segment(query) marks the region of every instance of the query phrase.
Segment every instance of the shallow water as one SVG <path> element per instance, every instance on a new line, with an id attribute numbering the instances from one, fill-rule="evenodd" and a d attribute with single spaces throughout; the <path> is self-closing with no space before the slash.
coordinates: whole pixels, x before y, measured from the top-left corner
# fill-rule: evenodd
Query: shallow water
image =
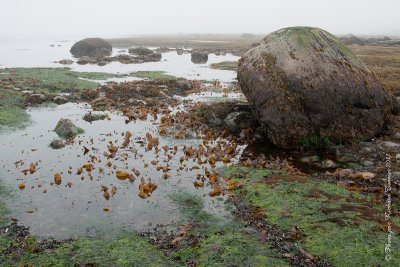
<path id="1" fill-rule="evenodd" d="M 32 122 L 26 129 L 5 133 L 0 136 L 0 176 L 11 188 L 15 188 L 15 196 L 9 204 L 13 217 L 23 224 L 30 227 L 33 234 L 43 237 L 53 236 L 59 238 L 75 237 L 84 234 L 90 234 L 93 229 L 110 229 L 114 226 L 124 226 L 140 230 L 151 228 L 158 224 L 172 224 L 178 221 L 180 217 L 177 206 L 172 202 L 169 196 L 181 191 L 192 193 L 200 196 L 204 199 L 206 210 L 218 216 L 228 216 L 223 206 L 223 198 L 211 198 L 206 194 L 211 190 L 209 186 L 197 189 L 193 185 L 198 173 L 204 174 L 203 166 L 198 170 L 176 171 L 181 164 L 178 159 L 183 154 L 182 145 L 198 144 L 199 139 L 187 139 L 179 140 L 160 136 L 160 147 L 167 145 L 171 147 L 178 145 L 178 153 L 168 162 L 170 178 L 166 179 L 162 178 L 163 172 L 158 170 L 149 162 L 156 158 L 160 160 L 159 166 L 166 166 L 163 160 L 167 159 L 162 150 L 157 157 L 154 150 L 148 152 L 137 142 L 149 132 L 157 136 L 157 123 L 150 117 L 145 121 L 139 121 L 125 124 L 125 118 L 115 113 L 109 113 L 111 120 L 96 121 L 91 123 L 82 120 L 83 115 L 91 109 L 88 105 L 69 103 L 53 107 L 31 108 L 29 112 Z M 61 117 L 68 118 L 85 130 L 84 134 L 78 136 L 75 143 L 59 150 L 50 149 L 49 143 L 58 136 L 52 130 Z M 139 178 L 134 182 L 117 180 L 115 170 L 125 170 L 130 172 L 134 168 L 138 169 L 145 179 L 151 178 L 158 186 L 149 199 L 141 199 L 138 195 Z M 121 133 L 130 130 L 133 134 L 130 145 L 133 150 L 118 151 L 117 156 L 111 161 L 116 168 L 104 166 L 108 160 L 103 154 L 110 142 L 118 146 L 123 142 L 124 138 Z M 89 180 L 89 174 L 85 171 L 80 175 L 76 174 L 77 169 L 90 160 L 93 155 L 102 161 L 94 164 L 95 168 L 92 172 L 93 180 Z M 107 201 L 101 191 L 102 184 L 110 188 L 113 185 L 117 187 L 117 193 Z M 38 162 L 37 172 L 25 175 L 21 171 L 28 167 L 31 162 Z M 51 185 L 54 173 L 62 173 L 62 185 Z M 25 166 L 16 166 L 14 163 L 20 160 L 25 161 Z M 18 189 L 18 183 L 25 183 L 26 187 L 23 191 Z M 84 156 L 83 146 L 89 148 L 90 152 Z M 186 164 L 189 169 L 194 163 L 189 160 Z M 144 162 L 150 163 L 148 167 L 144 168 Z M 102 208 L 109 208 L 110 212 L 105 212 Z M 100 167 L 104 168 L 104 173 L 99 172 Z M 72 183 L 71 189 L 67 185 L 68 181 Z M 72 173 L 68 174 L 70 165 Z M 48 193 L 42 193 L 45 188 Z"/>
<path id="2" fill-rule="evenodd" d="M 117 62 L 112 62 L 104 66 L 93 65 L 89 64 L 85 65 L 80 65 L 75 62 L 71 65 L 64 65 L 54 62 L 64 59 L 70 59 L 76 61 L 69 51 L 72 46 L 77 40 L 64 40 L 60 41 L 54 40 L 22 40 L 16 41 L 0 42 L 0 68 L 21 67 L 69 67 L 73 70 L 77 71 L 96 72 L 103 72 L 125 74 L 138 71 L 164 71 L 168 74 L 189 79 L 210 80 L 217 79 L 223 82 L 230 82 L 236 79 L 236 71 L 218 70 L 210 69 L 210 64 L 226 61 L 237 61 L 239 57 L 229 54 L 224 56 L 220 55 L 210 54 L 207 64 L 195 64 L 191 62 L 191 54 L 185 54 L 179 55 L 174 51 L 163 53 L 161 61 L 157 62 L 150 62 L 139 64 L 124 64 Z M 119 48 L 113 48 L 113 56 L 120 54 L 126 54 L 126 48 L 124 52 Z"/>

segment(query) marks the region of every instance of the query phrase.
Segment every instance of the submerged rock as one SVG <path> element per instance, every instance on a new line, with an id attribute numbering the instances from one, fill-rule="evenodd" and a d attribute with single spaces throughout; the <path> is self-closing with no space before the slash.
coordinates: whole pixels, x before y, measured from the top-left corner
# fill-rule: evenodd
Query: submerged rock
<path id="1" fill-rule="evenodd" d="M 102 38 L 87 38 L 78 42 L 73 45 L 70 51 L 75 57 L 80 57 L 87 56 L 91 57 L 96 56 L 102 56 L 111 55 L 112 51 L 112 46 Z"/>
<path id="2" fill-rule="evenodd" d="M 57 140 L 53 140 L 50 144 L 50 147 L 54 149 L 60 149 L 64 147 L 65 147 L 65 141 L 61 139 L 55 139 Z"/>
<path id="3" fill-rule="evenodd" d="M 259 45 L 248 51 L 239 61 L 238 78 L 242 91 L 248 100 L 253 111 L 264 129 L 269 140 L 280 147 L 287 148 L 297 147 L 303 139 L 312 136 L 324 137 L 343 141 L 352 140 L 358 136 L 370 138 L 380 133 L 387 120 L 392 108 L 392 98 L 362 61 L 354 55 L 352 51 L 339 40 L 327 32 L 317 28 L 301 27 L 293 27 L 284 29 L 271 33 L 261 41 Z"/>
<path id="4" fill-rule="evenodd" d="M 197 52 L 192 52 L 191 55 L 191 61 L 196 64 L 203 64 L 207 63 L 208 59 L 208 55 L 207 53 Z"/>
<path id="5" fill-rule="evenodd" d="M 242 130 L 249 128 L 255 128 L 259 125 L 255 117 L 252 113 L 248 104 L 244 102 L 238 101 L 223 101 L 221 102 L 213 102 L 206 104 L 202 107 L 195 111 L 195 113 L 199 119 L 201 121 L 209 126 L 214 128 L 225 129 L 230 133 L 238 133 Z"/>
<path id="6" fill-rule="evenodd" d="M 75 124 L 69 119 L 65 119 L 61 118 L 57 124 L 54 130 L 60 137 L 69 138 L 73 138 L 83 132 L 83 130 L 75 126 Z"/>

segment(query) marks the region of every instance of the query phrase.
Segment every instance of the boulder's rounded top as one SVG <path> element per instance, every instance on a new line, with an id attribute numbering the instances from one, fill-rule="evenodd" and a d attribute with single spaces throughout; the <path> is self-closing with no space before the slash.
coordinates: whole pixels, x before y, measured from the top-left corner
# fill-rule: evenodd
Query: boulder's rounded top
<path id="1" fill-rule="evenodd" d="M 108 42 L 101 38 L 88 38 L 81 40 L 74 44 L 71 49 L 70 52 L 76 57 L 91 56 L 95 56 L 98 54 L 111 54 L 112 51 L 112 47 Z"/>
<path id="2" fill-rule="evenodd" d="M 354 139 L 358 135 L 370 138 L 380 133 L 389 116 L 392 103 L 391 95 L 387 92 L 368 68 L 349 48 L 333 35 L 319 28 L 305 27 L 291 27 L 276 31 L 268 35 L 256 46 L 250 49 L 239 61 L 238 78 L 241 88 L 268 137 L 276 145 L 287 148 L 295 147 L 305 138 L 315 136 L 342 141 Z"/>

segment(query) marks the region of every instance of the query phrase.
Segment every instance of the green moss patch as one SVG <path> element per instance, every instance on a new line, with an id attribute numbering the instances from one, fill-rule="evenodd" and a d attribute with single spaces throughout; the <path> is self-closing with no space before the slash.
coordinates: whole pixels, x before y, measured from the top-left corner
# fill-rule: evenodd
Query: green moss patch
<path id="1" fill-rule="evenodd" d="M 199 254 L 199 266 L 280 266 L 290 266 L 287 262 L 282 259 L 280 259 L 278 253 L 271 249 L 267 244 L 258 242 L 255 238 L 250 237 L 244 234 L 235 232 L 226 232 L 228 233 L 214 234 L 205 239 L 200 243 Z"/>
<path id="2" fill-rule="evenodd" d="M 238 62 L 236 61 L 225 61 L 223 62 L 210 64 L 212 65 L 210 67 L 213 69 L 228 70 L 237 71 L 238 67 Z"/>
<path id="3" fill-rule="evenodd" d="M 166 79 L 175 80 L 176 78 L 177 77 L 168 74 L 164 71 L 136 71 L 138 72 L 133 72 L 129 74 L 129 77 L 133 77 L 151 79 Z"/>
<path id="4" fill-rule="evenodd" d="M 300 228 L 301 234 L 299 242 L 304 249 L 313 255 L 326 259 L 335 266 L 385 266 L 385 254 L 384 247 L 387 241 L 388 234 L 385 228 L 384 213 L 385 209 L 383 205 L 372 201 L 370 197 L 358 193 L 354 193 L 335 184 L 309 178 L 305 180 L 297 181 L 293 179 L 288 179 L 285 174 L 281 174 L 282 180 L 277 179 L 275 174 L 266 176 L 262 179 L 256 179 L 243 186 L 244 198 L 249 201 L 255 206 L 263 209 L 265 218 L 268 222 L 280 228 L 289 230 L 296 226 Z M 392 250 L 392 260 L 389 266 L 398 266 L 400 262 L 400 252 Z M 393 233 L 391 248 L 400 247 L 400 242 L 398 233 Z M 241 179 L 252 179 L 251 175 L 244 175 Z M 394 218 L 392 223 L 398 225 L 400 219 Z M 272 179 L 272 183 L 267 180 Z"/>
<path id="5" fill-rule="evenodd" d="M 68 68 L 14 68 L 12 69 L 6 69 L 0 70 L 3 73 L 1 77 L 12 79 L 13 86 L 26 90 L 31 90 L 42 93 L 47 93 L 76 92 L 89 89 L 93 89 L 99 86 L 99 83 L 85 80 L 83 79 L 98 80 L 103 80 L 119 76 L 115 74 L 91 72 L 75 72 Z"/>
<path id="6" fill-rule="evenodd" d="M 24 96 L 18 92 L 12 90 L 6 89 L 2 89 L 0 86 L 0 132 L 2 127 L 10 127 L 21 128 L 26 125 L 29 121 L 29 116 L 23 108 L 23 104 L 25 100 Z"/>
<path id="7" fill-rule="evenodd" d="M 91 239 L 87 238 L 83 238 L 62 244 L 56 248 L 37 252 L 40 243 L 31 237 L 25 239 L 17 246 L 24 249 L 18 252 L 21 254 L 16 259 L 14 255 L 3 255 L 0 259 L 0 265 L 5 264 L 8 266 L 176 266 L 173 262 L 168 259 L 163 253 L 159 251 L 145 239 L 133 233 L 119 236 L 112 240 L 107 240 L 100 237 Z M 0 242 L 5 247 L 10 246 L 9 239 L 1 237 Z"/>

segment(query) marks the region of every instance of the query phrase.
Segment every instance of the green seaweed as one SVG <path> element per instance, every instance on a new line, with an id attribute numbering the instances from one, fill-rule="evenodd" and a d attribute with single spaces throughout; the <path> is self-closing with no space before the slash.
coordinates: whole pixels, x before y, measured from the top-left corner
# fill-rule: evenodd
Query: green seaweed
<path id="1" fill-rule="evenodd" d="M 388 233 L 382 229 L 384 217 L 384 206 L 371 201 L 370 197 L 357 193 L 353 193 L 342 187 L 331 183 L 310 178 L 305 182 L 286 181 L 282 176 L 282 181 L 272 184 L 265 183 L 269 179 L 265 176 L 264 181 L 246 184 L 242 190 L 245 199 L 249 201 L 255 206 L 263 209 L 267 222 L 287 230 L 298 227 L 303 235 L 299 242 L 304 249 L 313 255 L 327 259 L 334 266 L 384 266 L 385 253 L 384 248 Z M 400 262 L 400 252 L 392 250 L 392 257 L 391 266 L 398 266 Z M 392 237 L 392 248 L 399 247 L 400 241 L 398 234 L 394 233 Z M 394 218 L 392 223 L 398 224 L 398 218 Z M 247 175 L 247 179 L 252 178 Z"/>
<path id="2" fill-rule="evenodd" d="M 22 128 L 28 124 L 29 120 L 29 116 L 23 108 L 23 104 L 26 98 L 20 93 L 12 90 L 0 88 L 0 131 L 4 130 L 5 127 Z"/>
<path id="3" fill-rule="evenodd" d="M 133 72 L 129 74 L 129 77 L 133 77 L 151 79 L 164 79 L 175 80 L 176 78 L 177 77 L 168 74 L 164 71 L 136 71 L 138 72 Z"/>
<path id="4" fill-rule="evenodd" d="M 209 66 L 213 69 L 226 70 L 228 70 L 237 71 L 238 67 L 238 61 L 223 61 L 225 62 L 214 63 Z"/>
<path id="5" fill-rule="evenodd" d="M 42 251 L 37 254 L 37 249 L 38 243 L 35 238 L 30 237 L 22 241 L 23 244 L 18 244 L 18 246 L 24 249 L 20 259 L 15 260 L 9 255 L 0 257 L 0 265 L 7 261 L 8 266 L 177 266 L 170 260 L 160 251 L 159 251 L 144 238 L 140 237 L 134 233 L 125 233 L 110 240 L 101 237 L 91 238 L 82 238 L 72 241 L 68 241 L 56 248 Z M 6 238 L 2 237 L 0 243 L 6 247 L 11 245 L 10 240 Z"/>
<path id="6" fill-rule="evenodd" d="M 289 264 L 278 256 L 279 254 L 267 244 L 258 242 L 254 237 L 251 237 L 241 233 L 231 231 L 224 233 L 211 235 L 205 239 L 200 243 L 199 254 L 199 266 L 277 266 L 289 266 Z"/>

